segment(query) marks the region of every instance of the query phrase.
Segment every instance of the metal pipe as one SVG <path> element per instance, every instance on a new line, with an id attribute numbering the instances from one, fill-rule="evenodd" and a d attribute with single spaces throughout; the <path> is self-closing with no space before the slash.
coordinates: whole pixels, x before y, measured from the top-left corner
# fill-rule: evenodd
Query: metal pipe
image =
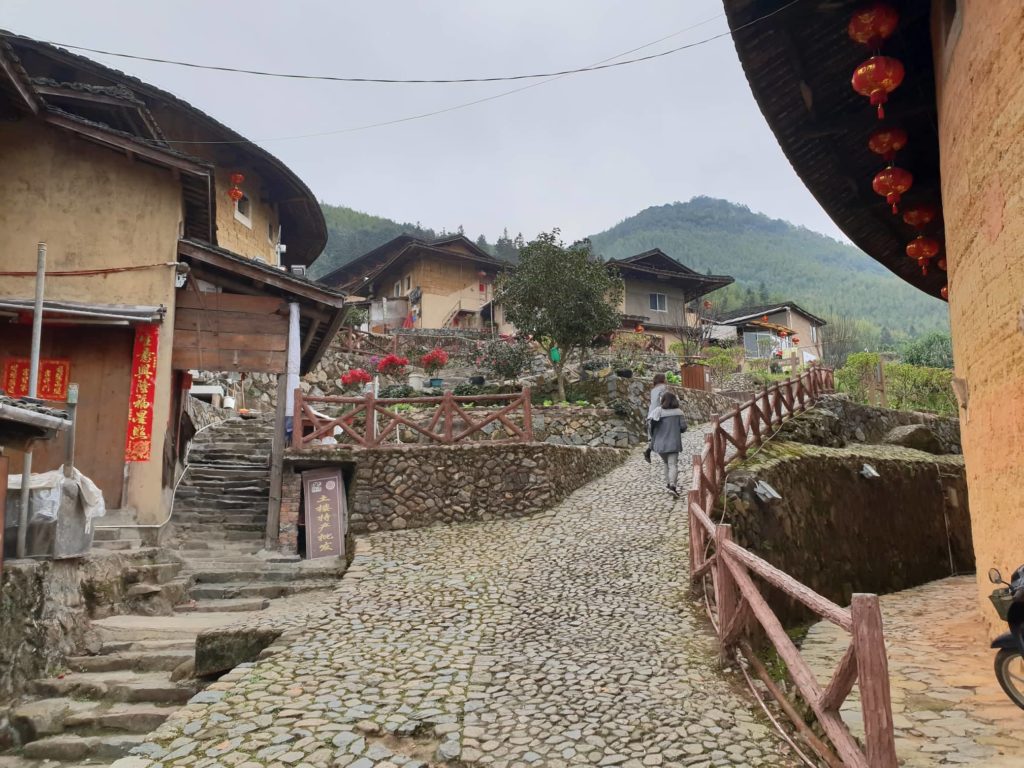
<path id="1" fill-rule="evenodd" d="M 53 313 L 63 315 L 68 315 L 76 317 L 83 317 L 115 320 L 140 323 L 160 322 L 162 316 L 158 314 L 149 316 L 133 315 L 122 315 L 99 311 L 77 310 L 52 306 L 47 309 Z M 18 303 L 0 301 L 0 308 L 16 310 L 24 310 L 24 306 Z"/>
<path id="2" fill-rule="evenodd" d="M 37 385 L 43 313 L 43 305 L 46 259 L 46 243 L 40 242 L 37 247 L 37 265 L 31 348 L 29 384 L 28 397 L 34 399 L 37 395 Z M 31 443 L 26 448 L 23 460 L 21 498 L 19 522 L 16 545 L 16 557 L 21 558 L 26 557 L 27 545 L 27 531 L 29 516 L 31 489 L 32 452 Z"/>

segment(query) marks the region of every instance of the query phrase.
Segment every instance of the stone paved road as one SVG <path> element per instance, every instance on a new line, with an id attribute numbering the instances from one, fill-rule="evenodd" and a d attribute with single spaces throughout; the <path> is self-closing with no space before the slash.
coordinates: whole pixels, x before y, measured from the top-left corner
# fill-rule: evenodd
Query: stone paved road
<path id="1" fill-rule="evenodd" d="M 687 597 L 686 526 L 681 504 L 666 493 L 653 469 L 635 451 L 627 464 L 579 491 L 548 514 L 527 519 L 375 534 L 361 541 L 360 553 L 333 598 L 338 603 L 310 616 L 304 638 L 257 665 L 239 668 L 158 730 L 145 749 L 159 766 L 334 766 L 390 768 L 448 761 L 505 768 L 596 766 L 631 768 L 662 766 L 796 766 L 734 675 L 719 670 L 714 641 L 699 610 Z M 702 440 L 699 431 L 688 438 L 687 456 Z"/>

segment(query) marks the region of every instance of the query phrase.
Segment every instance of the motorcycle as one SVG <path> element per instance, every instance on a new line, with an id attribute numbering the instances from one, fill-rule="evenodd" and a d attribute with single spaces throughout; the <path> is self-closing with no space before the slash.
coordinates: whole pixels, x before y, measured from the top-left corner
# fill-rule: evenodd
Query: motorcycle
<path id="1" fill-rule="evenodd" d="M 1013 572 L 1009 583 L 1004 581 L 998 569 L 993 568 L 988 571 L 989 581 L 998 586 L 990 595 L 990 599 L 1001 619 L 1008 622 L 1009 631 L 999 635 L 989 646 L 998 650 L 994 663 L 995 674 L 1000 685 L 1008 697 L 1019 707 L 1024 709 L 1024 564 Z"/>

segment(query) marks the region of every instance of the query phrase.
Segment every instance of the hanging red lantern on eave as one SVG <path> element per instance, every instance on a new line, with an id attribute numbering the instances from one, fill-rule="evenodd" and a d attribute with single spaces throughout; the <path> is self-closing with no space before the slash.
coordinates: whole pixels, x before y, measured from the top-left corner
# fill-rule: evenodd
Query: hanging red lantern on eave
<path id="1" fill-rule="evenodd" d="M 906 245 L 906 252 L 909 257 L 915 259 L 923 258 L 928 259 L 932 258 L 938 254 L 941 248 L 941 243 L 936 239 L 920 235 Z"/>
<path id="2" fill-rule="evenodd" d="M 241 200 L 244 195 L 243 191 L 237 187 L 231 187 L 228 191 L 228 197 L 236 203 Z"/>
<path id="3" fill-rule="evenodd" d="M 945 258 L 943 258 L 938 260 L 937 265 L 938 269 L 944 272 L 947 271 L 947 262 Z"/>
<path id="4" fill-rule="evenodd" d="M 800 340 L 798 337 L 794 336 L 791 341 L 795 344 L 799 344 Z"/>
<path id="5" fill-rule="evenodd" d="M 883 106 L 892 92 L 902 83 L 905 75 L 903 64 L 895 58 L 884 56 L 874 56 L 864 62 L 855 69 L 851 81 L 853 89 L 861 95 L 869 98 L 872 106 L 877 106 L 878 119 L 884 119 L 885 114 Z"/>
<path id="6" fill-rule="evenodd" d="M 908 137 L 906 131 L 900 128 L 879 128 L 870 135 L 868 142 L 868 146 L 871 151 L 882 156 L 888 162 L 892 162 L 897 152 L 903 149 L 908 144 Z"/>
<path id="7" fill-rule="evenodd" d="M 873 179 L 872 188 L 878 194 L 886 198 L 886 202 L 891 205 L 893 214 L 898 213 L 898 204 L 901 198 L 913 185 L 913 176 L 909 171 L 895 166 L 890 166 L 878 172 Z"/>
<path id="8" fill-rule="evenodd" d="M 929 204 L 916 204 L 905 209 L 902 217 L 904 222 L 910 226 L 919 229 L 929 224 L 938 217 L 938 210 L 936 206 Z"/>
<path id="9" fill-rule="evenodd" d="M 899 23 L 899 13 L 890 5 L 880 2 L 875 2 L 858 9 L 853 15 L 848 25 L 848 35 L 853 40 L 874 49 L 880 48 L 881 44 L 893 34 Z"/>
<path id="10" fill-rule="evenodd" d="M 942 299 L 948 301 L 948 297 L 949 293 L 947 285 L 943 285 L 940 291 L 940 295 Z"/>
<path id="11" fill-rule="evenodd" d="M 233 172 L 230 176 L 230 183 L 234 186 L 240 186 L 245 180 L 245 176 L 240 172 Z"/>

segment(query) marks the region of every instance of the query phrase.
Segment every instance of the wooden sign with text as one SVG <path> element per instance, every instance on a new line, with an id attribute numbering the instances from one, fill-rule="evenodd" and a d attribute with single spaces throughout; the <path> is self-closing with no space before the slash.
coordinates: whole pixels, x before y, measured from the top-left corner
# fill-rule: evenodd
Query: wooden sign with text
<path id="1" fill-rule="evenodd" d="M 306 527 L 306 555 L 308 559 L 343 556 L 345 552 L 345 544 L 344 537 L 347 530 L 347 504 L 342 472 L 337 468 L 308 470 L 302 473 Z"/>

